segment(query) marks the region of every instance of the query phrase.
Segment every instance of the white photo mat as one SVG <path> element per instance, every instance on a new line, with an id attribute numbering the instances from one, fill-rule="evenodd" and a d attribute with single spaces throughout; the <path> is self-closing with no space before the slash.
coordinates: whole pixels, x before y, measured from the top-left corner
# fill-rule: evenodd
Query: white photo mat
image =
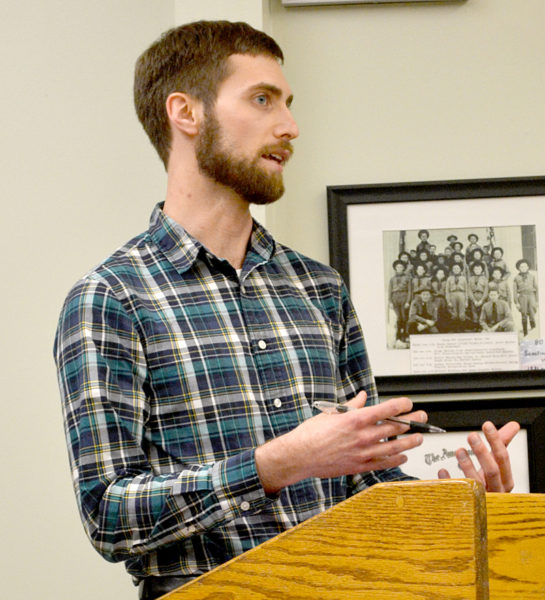
<path id="1" fill-rule="evenodd" d="M 401 467 L 404 473 L 424 480 L 437 479 L 439 469 L 446 469 L 452 478 L 465 478 L 464 474 L 458 466 L 458 462 L 455 456 L 455 451 L 459 448 L 466 448 L 472 457 L 471 450 L 467 440 L 470 430 L 466 431 L 454 431 L 443 434 L 424 434 L 424 441 L 422 445 L 407 452 L 408 461 Z M 530 493 L 529 459 L 528 452 L 527 433 L 526 429 L 521 429 L 509 446 L 509 453 L 515 486 L 512 491 L 516 493 Z M 488 445 L 483 433 L 479 432 L 482 439 Z M 474 460 L 474 464 L 478 467 L 478 463 Z"/>
<path id="2" fill-rule="evenodd" d="M 471 450 L 466 438 L 470 432 L 477 432 L 488 446 L 480 427 L 489 420 L 499 428 L 511 421 L 517 421 L 521 428 L 519 432 L 509 444 L 509 453 L 515 484 L 515 491 L 522 492 L 545 493 L 545 471 L 542 466 L 545 455 L 545 397 L 524 398 L 514 397 L 482 400 L 431 401 L 415 403 L 414 410 L 424 410 L 428 416 L 428 422 L 445 429 L 446 433 L 433 434 L 429 433 L 424 434 L 424 442 L 420 447 L 407 452 L 408 462 L 402 467 L 403 471 L 422 479 L 436 479 L 439 469 L 445 468 L 455 478 L 465 477 L 463 473 L 458 467 L 454 452 L 459 448 L 466 448 L 471 456 Z"/>
<path id="3" fill-rule="evenodd" d="M 373 371 L 376 376 L 402 376 L 411 374 L 410 350 L 391 349 L 387 348 L 387 329 L 388 315 L 387 288 L 388 282 L 385 277 L 384 232 L 405 230 L 436 229 L 453 229 L 470 232 L 478 228 L 493 227 L 498 228 L 534 225 L 536 234 L 536 258 L 539 290 L 545 290 L 545 196 L 516 196 L 385 202 L 367 202 L 348 204 L 347 210 L 348 261 L 351 297 L 362 325 Z M 545 304 L 539 303 L 538 321 L 544 326 Z M 510 265 L 512 274 L 516 273 L 514 265 Z"/>

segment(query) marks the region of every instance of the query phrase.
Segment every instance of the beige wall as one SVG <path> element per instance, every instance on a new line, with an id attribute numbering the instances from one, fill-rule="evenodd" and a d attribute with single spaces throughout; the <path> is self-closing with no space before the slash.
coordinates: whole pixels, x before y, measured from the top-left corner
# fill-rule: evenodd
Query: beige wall
<path id="1" fill-rule="evenodd" d="M 52 344 L 60 306 L 70 286 L 81 274 L 134 234 L 146 228 L 152 205 L 164 196 L 163 171 L 138 124 L 132 108 L 132 72 L 135 59 L 145 46 L 173 23 L 174 10 L 172 1 L 124 0 L 108 1 L 70 0 L 6 0 L 0 10 L 0 34 L 2 142 L 1 152 L 2 243 L 2 389 L 4 397 L 2 416 L 2 528 L 2 597 L 13 599 L 135 599 L 135 591 L 122 565 L 109 565 L 92 548 L 84 536 L 71 487 L 52 352 Z"/>
<path id="2" fill-rule="evenodd" d="M 264 0 L 226 3 L 212 0 L 96 0 L 4 2 L 0 13 L 2 92 L 0 98 L 3 137 L 1 186 L 3 202 L 2 387 L 4 394 L 2 499 L 3 595 L 10 598 L 136 598 L 122 565 L 109 565 L 94 552 L 83 535 L 71 489 L 51 348 L 58 311 L 70 284 L 86 270 L 146 225 L 151 208 L 164 194 L 164 173 L 133 114 L 131 92 L 132 67 L 139 52 L 163 30 L 186 19 L 223 17 L 226 4 L 235 19 L 244 18 L 271 28 L 286 52 L 286 72 L 296 95 L 294 110 L 302 130 L 295 157 L 287 172 L 288 194 L 279 204 L 267 209 L 266 223 L 281 240 L 327 262 L 326 184 L 543 174 L 545 142 L 543 44 L 545 37 L 545 3 L 541 0 L 471 0 L 455 4 L 356 6 L 284 9 L 278 0 Z"/>
<path id="3" fill-rule="evenodd" d="M 285 71 L 295 93 L 294 109 L 301 131 L 294 158 L 287 170 L 287 197 L 268 210 L 267 224 L 282 240 L 327 263 L 328 257 L 326 204 L 326 185 L 538 175 L 545 172 L 545 71 L 543 47 L 545 36 L 545 2 L 541 0 L 469 0 L 455 3 L 367 5 L 283 9 L 280 0 L 271 0 L 272 35 L 279 41 L 286 55 Z"/>

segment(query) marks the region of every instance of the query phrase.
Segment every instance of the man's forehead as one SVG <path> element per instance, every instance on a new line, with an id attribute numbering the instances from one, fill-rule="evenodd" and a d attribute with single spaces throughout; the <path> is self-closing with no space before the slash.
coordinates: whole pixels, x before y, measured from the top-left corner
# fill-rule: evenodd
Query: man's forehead
<path id="1" fill-rule="evenodd" d="M 274 57 L 263 54 L 254 55 L 248 54 L 233 54 L 227 60 L 227 75 L 221 84 L 219 89 L 233 87 L 240 90 L 257 91 L 261 90 L 268 91 L 280 97 L 291 100 L 293 97 L 292 91 L 283 73 L 281 65 Z"/>

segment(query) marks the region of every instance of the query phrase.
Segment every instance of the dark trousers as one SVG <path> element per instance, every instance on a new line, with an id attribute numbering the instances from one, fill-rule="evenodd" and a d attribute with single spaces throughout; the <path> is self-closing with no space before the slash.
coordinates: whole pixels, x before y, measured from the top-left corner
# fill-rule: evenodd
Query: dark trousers
<path id="1" fill-rule="evenodd" d="M 140 581 L 138 588 L 139 590 L 139 600 L 154 600 L 167 593 L 176 589 L 192 580 L 184 577 L 172 577 L 148 577 Z"/>

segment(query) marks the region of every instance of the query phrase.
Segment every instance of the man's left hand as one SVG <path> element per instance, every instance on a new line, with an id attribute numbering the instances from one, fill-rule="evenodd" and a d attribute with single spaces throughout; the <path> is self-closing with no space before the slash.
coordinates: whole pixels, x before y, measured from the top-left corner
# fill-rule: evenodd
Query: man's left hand
<path id="1" fill-rule="evenodd" d="M 516 422 L 509 422 L 499 430 L 488 420 L 483 424 L 482 429 L 490 446 L 490 450 L 477 433 L 471 433 L 468 437 L 468 441 L 481 467 L 478 471 L 467 451 L 462 448 L 455 452 L 461 469 L 466 477 L 482 482 L 487 492 L 509 492 L 513 489 L 514 485 L 509 455 L 507 447 L 520 429 L 520 425 Z M 438 474 L 440 478 L 450 478 L 449 472 L 442 468 Z"/>

